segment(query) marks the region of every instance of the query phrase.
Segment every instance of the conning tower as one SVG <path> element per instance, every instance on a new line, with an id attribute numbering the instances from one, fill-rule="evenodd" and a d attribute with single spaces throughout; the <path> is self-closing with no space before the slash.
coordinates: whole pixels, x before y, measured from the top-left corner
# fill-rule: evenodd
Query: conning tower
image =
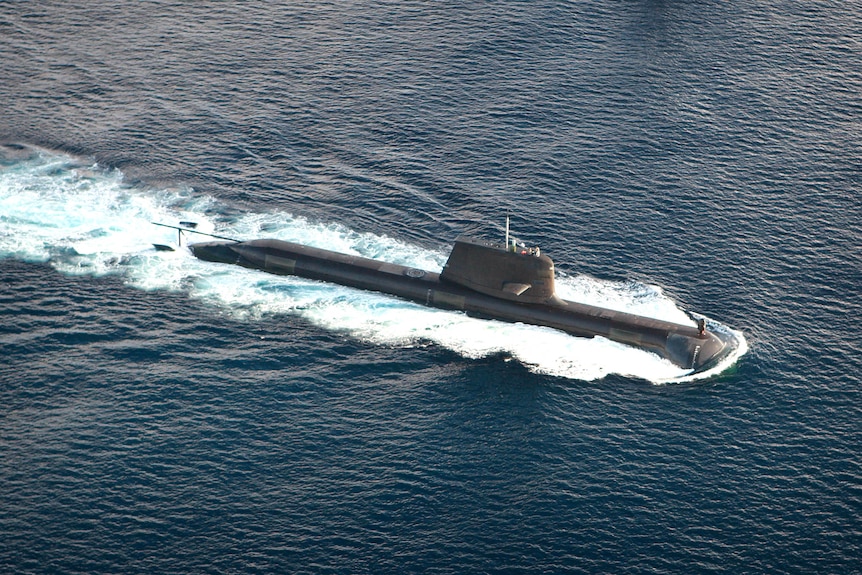
<path id="1" fill-rule="evenodd" d="M 442 281 L 453 283 L 487 295 L 513 301 L 528 303 L 545 303 L 556 299 L 554 281 L 554 265 L 551 259 L 540 252 L 538 248 L 529 248 L 513 245 L 500 246 L 477 239 L 461 236 L 456 240 L 452 251 L 440 277 Z"/>

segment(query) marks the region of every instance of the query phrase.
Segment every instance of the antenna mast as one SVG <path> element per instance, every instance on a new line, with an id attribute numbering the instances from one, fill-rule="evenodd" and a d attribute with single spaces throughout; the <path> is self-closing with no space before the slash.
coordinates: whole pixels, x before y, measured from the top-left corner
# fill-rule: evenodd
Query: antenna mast
<path id="1" fill-rule="evenodd" d="M 505 248 L 507 252 L 509 249 L 510 223 L 508 210 L 506 216 L 505 239 Z"/>

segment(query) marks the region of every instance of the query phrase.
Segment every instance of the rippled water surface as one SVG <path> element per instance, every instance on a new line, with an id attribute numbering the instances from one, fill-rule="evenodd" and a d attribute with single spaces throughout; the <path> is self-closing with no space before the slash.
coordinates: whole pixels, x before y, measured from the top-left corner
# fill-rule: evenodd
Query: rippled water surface
<path id="1" fill-rule="evenodd" d="M 66 3 L 0 2 L 0 571 L 12 573 L 728 572 L 849 573 L 862 571 L 862 429 L 860 423 L 861 348 L 853 326 L 861 308 L 862 8 L 857 2 L 714 2 L 158 3 L 75 1 Z M 482 321 L 356 290 L 197 261 L 188 252 L 156 253 L 151 244 L 176 242 L 172 231 L 151 224 L 192 219 L 206 231 L 233 237 L 275 237 L 438 271 L 459 233 L 501 238 L 507 211 L 517 234 L 555 259 L 563 297 L 674 321 L 688 321 L 683 309 L 703 313 L 745 343 L 732 366 L 717 376 L 693 378 L 655 356 L 607 341 L 572 338 L 544 329 Z"/>

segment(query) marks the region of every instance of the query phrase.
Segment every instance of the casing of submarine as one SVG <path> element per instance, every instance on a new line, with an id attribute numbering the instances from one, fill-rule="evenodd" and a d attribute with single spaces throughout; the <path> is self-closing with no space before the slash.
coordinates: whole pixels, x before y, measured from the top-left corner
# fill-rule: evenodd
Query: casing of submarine
<path id="1" fill-rule="evenodd" d="M 447 268 L 441 274 L 395 264 L 274 239 L 259 239 L 241 242 L 214 241 L 191 244 L 189 248 L 196 257 L 203 260 L 233 264 L 281 275 L 291 275 L 389 294 L 432 307 L 463 311 L 470 316 L 551 327 L 579 337 L 602 336 L 614 341 L 654 352 L 682 368 L 697 371 L 707 369 L 719 361 L 728 343 L 716 333 L 684 325 L 564 300 L 553 295 L 541 302 L 515 301 L 485 294 L 447 280 Z M 553 264 L 543 256 L 550 265 L 552 284 Z M 472 246 L 460 241 L 467 249 Z"/>

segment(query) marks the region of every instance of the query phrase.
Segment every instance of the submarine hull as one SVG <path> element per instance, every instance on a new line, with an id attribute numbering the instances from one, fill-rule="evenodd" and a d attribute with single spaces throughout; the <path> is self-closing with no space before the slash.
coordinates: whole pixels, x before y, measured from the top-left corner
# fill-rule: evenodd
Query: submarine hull
<path id="1" fill-rule="evenodd" d="M 702 332 L 694 327 L 554 298 L 542 303 L 525 303 L 498 298 L 472 290 L 447 280 L 436 273 L 409 267 L 273 239 L 260 239 L 242 242 L 215 241 L 191 244 L 189 248 L 196 257 L 203 260 L 233 264 L 281 275 L 291 275 L 389 294 L 432 307 L 463 311 L 472 316 L 551 327 L 581 337 L 602 336 L 614 341 L 655 352 L 681 368 L 700 371 L 710 368 L 729 352 L 729 342 L 713 332 Z"/>

